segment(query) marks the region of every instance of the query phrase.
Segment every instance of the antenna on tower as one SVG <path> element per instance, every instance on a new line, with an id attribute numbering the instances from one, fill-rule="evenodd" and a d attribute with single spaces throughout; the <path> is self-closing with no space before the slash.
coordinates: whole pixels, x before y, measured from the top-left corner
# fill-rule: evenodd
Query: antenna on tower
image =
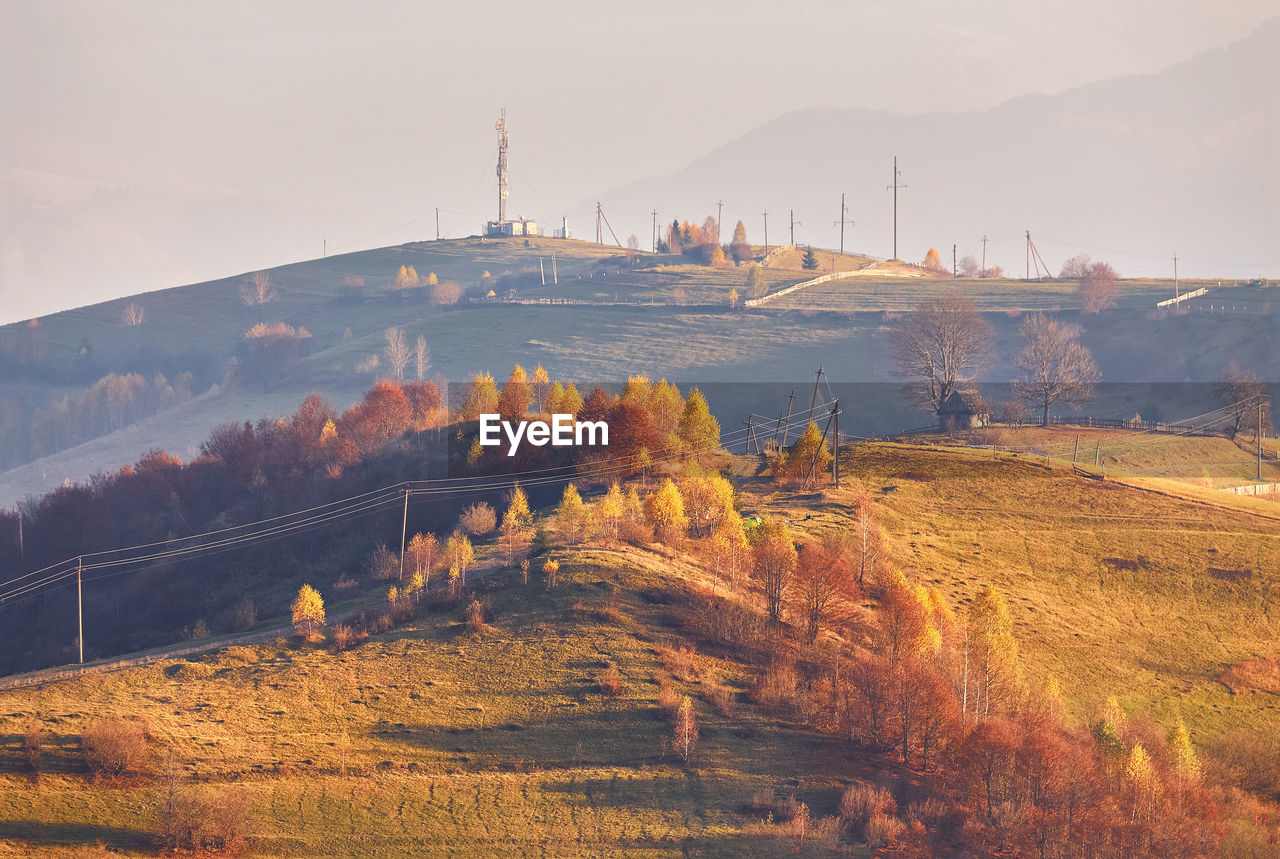
<path id="1" fill-rule="evenodd" d="M 498 216 L 497 223 L 500 225 L 506 222 L 506 204 L 508 196 L 508 137 L 505 118 L 505 107 L 500 110 L 500 117 L 494 125 L 498 133 L 498 158 L 496 171 L 498 179 Z"/>

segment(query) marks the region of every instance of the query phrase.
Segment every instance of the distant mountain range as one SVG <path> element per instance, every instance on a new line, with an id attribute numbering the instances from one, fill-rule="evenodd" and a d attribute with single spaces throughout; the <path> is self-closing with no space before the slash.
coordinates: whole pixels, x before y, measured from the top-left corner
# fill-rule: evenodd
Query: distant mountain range
<path id="1" fill-rule="evenodd" d="M 725 230 L 741 218 L 752 241 L 762 241 L 766 208 L 770 242 L 788 241 L 790 209 L 798 220 L 796 242 L 829 247 L 837 244 L 840 196 L 845 191 L 853 227 L 846 232 L 845 247 L 885 257 L 892 255 L 892 158 L 897 155 L 905 189 L 899 196 L 899 257 L 918 261 L 934 246 L 950 265 L 953 242 L 961 255 L 982 253 L 982 235 L 989 235 L 988 260 L 1020 275 L 1026 263 L 1024 233 L 1027 229 L 1055 275 L 1064 259 L 1082 251 L 1112 262 L 1123 275 L 1173 275 L 1173 254 L 1180 256 L 1179 273 L 1236 278 L 1280 273 L 1278 118 L 1280 98 L 1280 19 L 1272 19 L 1244 40 L 1153 74 L 1110 79 L 1052 95 L 1023 96 L 982 112 L 908 114 L 854 109 L 800 111 L 783 115 L 701 157 L 677 173 L 620 187 L 590 198 L 618 211 L 657 209 L 666 224 L 674 217 L 702 220 L 723 197 Z M 910 53 L 904 53 L 898 74 L 910 74 Z"/>

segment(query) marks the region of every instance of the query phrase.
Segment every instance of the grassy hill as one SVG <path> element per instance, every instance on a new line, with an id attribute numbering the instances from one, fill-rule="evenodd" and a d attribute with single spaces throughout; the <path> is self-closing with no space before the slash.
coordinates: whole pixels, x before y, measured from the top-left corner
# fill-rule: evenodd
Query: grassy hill
<path id="1" fill-rule="evenodd" d="M 745 269 L 697 266 L 684 257 L 639 255 L 632 270 L 620 249 L 578 241 L 540 238 L 423 242 L 308 261 L 269 270 L 276 299 L 260 307 L 245 306 L 239 294 L 247 275 L 160 291 L 55 314 L 36 325 L 0 327 L 0 357 L 7 371 L 0 385 L 0 428 L 12 439 L 37 410 L 109 373 L 193 374 L 194 400 L 105 436 L 0 475 L 0 503 L 133 462 L 147 449 L 161 447 L 190 459 L 212 426 L 220 421 L 289 413 L 308 392 L 319 391 L 343 409 L 388 368 L 381 357 L 387 327 L 401 326 L 411 343 L 421 335 L 431 349 L 431 373 L 459 382 L 478 370 L 504 375 L 513 363 L 543 364 L 552 375 L 585 383 L 621 381 L 636 372 L 694 383 L 765 381 L 803 386 L 820 364 L 835 382 L 896 383 L 887 359 L 886 327 L 895 314 L 943 292 L 958 291 L 972 296 L 995 326 L 998 358 L 985 377 L 1001 384 L 1014 376 L 1007 357 L 1017 346 L 1018 313 L 1027 308 L 1062 308 L 1062 316 L 1075 318 L 1070 284 L 993 280 L 972 281 L 876 275 L 884 264 L 852 253 L 834 260 L 837 269 L 869 268 L 867 274 L 802 289 L 748 312 L 730 312 L 729 291 L 748 295 Z M 1277 340 L 1275 316 L 1258 311 L 1269 290 L 1243 286 L 1210 293 L 1252 311 L 1153 318 L 1149 310 L 1172 286 L 1160 281 L 1125 281 L 1119 309 L 1079 319 L 1106 382 L 1205 382 L 1217 378 L 1232 359 L 1247 367 L 1273 367 Z M 297 361 L 272 367 L 269 381 L 252 375 L 245 363 L 245 332 L 260 321 L 306 328 Z M 401 264 L 481 294 L 515 289 L 520 301 L 565 300 L 573 304 L 476 303 L 443 308 L 430 304 L 424 290 L 388 289 Z M 804 272 L 796 249 L 772 249 L 762 270 L 767 288 L 773 292 L 826 271 L 828 251 L 820 253 L 820 272 Z M 862 411 L 875 418 L 853 432 L 878 433 L 920 424 L 895 393 L 889 400 L 872 399 Z M 1193 395 L 1175 396 L 1161 406 L 1167 417 L 1181 417 L 1214 407 L 1206 387 Z M 716 400 L 722 422 L 736 425 L 755 404 L 746 395 Z M 130 300 L 143 308 L 143 324 L 123 328 L 121 315 Z M 550 282 L 553 254 L 560 284 L 541 287 L 540 261 Z M 347 278 L 360 278 L 364 287 L 347 287 Z M 1108 415 L 1112 406 L 1100 397 L 1099 408 Z"/>
<path id="2" fill-rule="evenodd" d="M 122 783 L 88 781 L 78 756 L 78 735 L 94 717 L 117 714 L 144 720 L 157 747 L 174 752 L 182 782 L 242 788 L 252 809 L 251 855 L 364 855 L 413 851 L 665 854 L 712 853 L 784 855 L 796 841 L 752 804 L 754 793 L 796 794 L 820 825 L 801 853 L 826 853 L 841 790 L 854 779 L 878 779 L 910 797 L 916 776 L 796 717 L 753 703 L 747 691 L 762 672 L 759 657 L 699 641 L 688 610 L 711 585 L 708 567 L 670 549 L 596 544 L 561 551 L 561 585 L 550 590 L 509 570 L 477 586 L 489 608 L 483 632 L 466 627 L 461 609 L 443 606 L 339 654 L 283 639 L 271 644 L 0 694 L 0 735 L 6 748 L 0 775 L 0 855 L 73 855 L 72 846 L 97 839 L 128 854 L 144 852 L 169 785 L 159 751 L 152 755 L 155 777 Z M 1277 621 L 1268 610 L 1280 585 L 1280 516 L 1263 503 L 1225 497 L 1215 504 L 1070 473 L 1024 455 L 877 443 L 844 449 L 845 487 L 800 495 L 753 476 L 753 460 L 736 464 L 742 510 L 786 518 L 809 537 L 849 527 L 850 504 L 861 491 L 872 495 L 891 561 L 912 581 L 936 587 L 960 610 L 988 583 L 1007 595 L 1028 679 L 1036 687 L 1051 675 L 1060 681 L 1070 723 L 1089 723 L 1111 695 L 1134 720 L 1151 716 L 1166 728 L 1183 719 L 1208 764 L 1240 735 L 1255 736 L 1280 715 L 1275 696 L 1236 681 L 1234 692 L 1218 679 L 1231 667 L 1276 657 Z M 695 700 L 703 738 L 687 766 L 663 747 L 671 726 L 658 717 L 659 681 Z M 826 643 L 854 649 L 871 639 L 865 604 L 845 606 Z M 46 732 L 38 783 L 20 773 L 21 734 L 34 724 Z M 619 694 L 607 694 L 600 674 L 612 664 L 622 675 Z"/>

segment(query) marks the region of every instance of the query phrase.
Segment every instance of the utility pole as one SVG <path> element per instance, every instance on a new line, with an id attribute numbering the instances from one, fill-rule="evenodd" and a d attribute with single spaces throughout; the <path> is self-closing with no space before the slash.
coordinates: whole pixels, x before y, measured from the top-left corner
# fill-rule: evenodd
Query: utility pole
<path id="1" fill-rule="evenodd" d="M 602 244 L 602 233 L 601 229 L 602 209 L 601 204 L 597 201 L 596 222 L 596 244 Z"/>
<path id="2" fill-rule="evenodd" d="M 84 660 L 83 631 L 82 588 L 82 556 L 77 558 L 77 594 L 78 616 L 78 631 L 79 663 L 83 666 Z"/>
<path id="3" fill-rule="evenodd" d="M 327 238 L 322 240 L 322 258 L 327 258 Z"/>
<path id="4" fill-rule="evenodd" d="M 840 228 L 840 254 L 844 255 L 844 240 L 845 224 L 847 223 L 852 226 L 854 222 L 846 218 L 848 210 L 845 204 L 845 193 L 842 192 L 841 201 L 841 213 L 840 218 L 837 222 Z"/>
<path id="5" fill-rule="evenodd" d="M 792 412 L 792 403 L 795 397 L 793 389 L 788 396 L 788 402 L 786 412 L 786 418 L 782 427 L 782 436 L 781 447 L 785 449 Z"/>
<path id="6" fill-rule="evenodd" d="M 985 233 L 982 239 L 983 250 L 982 251 L 982 261 L 980 273 L 979 277 L 986 277 L 986 266 L 985 264 L 986 250 L 988 239 Z"/>
<path id="7" fill-rule="evenodd" d="M 21 506 L 19 505 L 16 507 L 18 519 L 18 544 L 20 560 L 25 560 L 23 529 L 23 512 Z"/>
<path id="8" fill-rule="evenodd" d="M 813 418 L 813 411 L 815 407 L 819 385 L 823 372 L 821 364 L 815 373 L 815 384 L 811 399 L 811 403 L 809 409 L 809 422 L 812 422 Z"/>
<path id="9" fill-rule="evenodd" d="M 796 222 L 794 216 L 794 211 L 793 208 L 790 212 L 790 243 L 791 247 L 795 247 L 794 229 Z"/>
<path id="10" fill-rule="evenodd" d="M 767 229 L 767 217 L 768 213 L 766 209 L 763 213 L 764 225 L 764 238 L 765 254 L 767 255 L 769 251 L 769 247 Z"/>
<path id="11" fill-rule="evenodd" d="M 1262 481 L 1262 454 L 1263 408 L 1263 398 L 1259 395 L 1258 402 L 1257 444 L 1257 480 Z"/>
<path id="12" fill-rule="evenodd" d="M 404 486 L 405 497 L 404 502 L 402 522 L 402 536 L 399 560 L 399 582 L 403 584 L 404 559 L 406 532 L 407 530 L 407 515 L 409 495 L 409 488 L 407 482 Z"/>
<path id="13" fill-rule="evenodd" d="M 541 286 L 546 287 L 545 273 L 544 262 L 542 257 L 540 257 L 539 262 L 541 282 Z"/>
<path id="14" fill-rule="evenodd" d="M 722 211 L 723 203 L 722 200 L 717 202 L 716 238 L 716 243 L 720 245 L 720 241 L 722 234 Z"/>
<path id="15" fill-rule="evenodd" d="M 840 484 L 839 477 L 839 461 L 840 441 L 839 424 L 838 420 L 840 409 L 838 398 L 834 403 L 834 424 L 833 457 L 832 463 L 833 469 L 833 478 L 834 486 L 837 490 Z"/>
<path id="16" fill-rule="evenodd" d="M 1177 262 L 1178 264 L 1178 258 L 1176 254 L 1173 257 L 1174 276 L 1175 298 L 1175 310 L 1180 296 Z"/>
<path id="17" fill-rule="evenodd" d="M 552 252 L 553 274 L 553 284 L 558 286 L 558 277 L 557 260 L 554 249 Z"/>
<path id="18" fill-rule="evenodd" d="M 1031 240 L 1029 230 L 1026 233 L 1026 280 L 1030 281 Z"/>
<path id="19" fill-rule="evenodd" d="M 957 277 L 958 272 L 956 258 L 957 260 L 957 245 L 953 242 L 953 278 Z"/>
<path id="20" fill-rule="evenodd" d="M 907 186 L 899 183 L 900 172 L 897 166 L 897 156 L 894 156 L 893 167 L 893 183 L 886 187 L 892 189 L 894 193 L 893 200 L 893 259 L 898 259 L 897 243 L 898 235 L 897 224 L 898 224 L 897 201 L 899 188 L 905 189 Z"/>
<path id="21" fill-rule="evenodd" d="M 653 224 L 652 229 L 652 252 L 656 254 L 656 244 L 658 235 L 657 220 L 657 213 L 656 209 L 652 211 Z"/>
<path id="22" fill-rule="evenodd" d="M 435 206 L 435 214 L 436 236 L 436 241 L 440 240 L 439 208 Z"/>

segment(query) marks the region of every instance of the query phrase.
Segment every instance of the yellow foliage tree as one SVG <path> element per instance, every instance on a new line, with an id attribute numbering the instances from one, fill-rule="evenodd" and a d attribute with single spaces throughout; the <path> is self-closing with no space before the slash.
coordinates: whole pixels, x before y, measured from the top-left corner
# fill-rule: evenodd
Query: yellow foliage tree
<path id="1" fill-rule="evenodd" d="M 471 386 L 468 398 L 463 407 L 461 417 L 463 421 L 477 420 L 481 414 L 494 414 L 498 412 L 499 395 L 495 381 L 489 372 L 473 375 L 471 382 Z"/>
<path id="2" fill-rule="evenodd" d="M 468 569 L 475 561 L 474 548 L 467 536 L 455 531 L 447 540 L 444 549 L 444 557 L 449 566 L 449 580 L 456 595 L 465 585 L 465 576 Z"/>
<path id="3" fill-rule="evenodd" d="M 532 395 L 525 370 L 521 365 L 516 364 L 502 390 L 498 403 L 498 412 L 505 417 L 514 418 L 522 418 L 527 412 L 532 401 Z"/>
<path id="4" fill-rule="evenodd" d="M 612 539 L 617 539 L 619 532 L 619 526 L 624 514 L 626 500 L 617 482 L 612 482 L 605 496 L 598 502 L 597 518 L 607 538 Z"/>
<path id="5" fill-rule="evenodd" d="M 319 592 L 306 583 L 300 589 L 292 604 L 292 621 L 297 632 L 304 637 L 309 637 L 315 634 L 326 622 L 325 610 L 323 600 Z"/>
<path id="6" fill-rule="evenodd" d="M 672 545 L 682 538 L 689 527 L 689 520 L 685 512 L 684 502 L 680 492 L 675 483 L 669 478 L 665 478 L 659 488 L 645 498 L 645 514 L 648 521 L 653 527 L 659 540 Z"/>
<path id="7" fill-rule="evenodd" d="M 559 540 L 566 545 L 573 545 L 586 537 L 587 509 L 576 486 L 571 483 L 566 486 L 556 513 L 555 526 Z"/>
<path id="8" fill-rule="evenodd" d="M 534 371 L 530 384 L 538 412 L 544 411 L 551 385 L 549 374 L 542 365 L 538 364 Z"/>

